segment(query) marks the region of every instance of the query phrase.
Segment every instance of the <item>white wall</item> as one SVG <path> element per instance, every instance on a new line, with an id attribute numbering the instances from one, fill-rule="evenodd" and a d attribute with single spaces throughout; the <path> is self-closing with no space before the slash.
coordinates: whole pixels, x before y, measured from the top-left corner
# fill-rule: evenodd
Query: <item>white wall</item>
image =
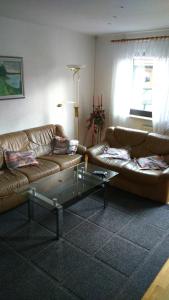
<path id="1" fill-rule="evenodd" d="M 110 106 L 109 104 L 111 100 L 111 91 L 112 69 L 112 43 L 110 42 L 112 39 L 116 39 L 142 37 L 148 36 L 165 35 L 165 34 L 169 35 L 169 30 L 167 31 L 149 32 L 124 34 L 114 35 L 102 35 L 96 39 L 96 50 L 95 73 L 95 95 L 103 94 L 105 110 L 106 110 L 106 118 L 107 124 L 105 125 L 114 126 L 109 121 L 109 110 Z M 152 122 L 148 119 L 144 118 L 137 118 L 131 117 L 128 125 L 132 128 L 136 128 L 151 131 Z"/>
<path id="2" fill-rule="evenodd" d="M 71 72 L 64 67 L 68 64 L 85 64 L 86 68 L 81 71 L 80 88 L 81 123 L 80 133 L 82 141 L 85 130 L 84 122 L 88 115 L 91 108 L 90 105 L 93 93 L 94 73 L 95 39 L 87 35 L 81 34 L 71 31 L 53 27 L 42 26 L 6 18 L 0 18 L 0 55 L 9 56 L 19 56 L 24 58 L 24 71 L 25 99 L 20 99 L 0 101 L 0 134 L 4 133 L 38 126 L 51 123 L 59 123 L 64 125 L 67 134 L 73 138 L 73 109 L 71 104 L 64 105 L 62 109 L 56 107 L 57 103 L 66 102 L 73 99 L 73 81 Z"/>

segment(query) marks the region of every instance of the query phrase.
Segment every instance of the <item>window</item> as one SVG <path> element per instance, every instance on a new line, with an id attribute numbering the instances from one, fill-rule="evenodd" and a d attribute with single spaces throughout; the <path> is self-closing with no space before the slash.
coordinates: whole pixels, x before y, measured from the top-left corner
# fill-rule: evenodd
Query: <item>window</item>
<path id="1" fill-rule="evenodd" d="M 133 63 L 133 80 L 132 97 L 130 109 L 130 114 L 139 116 L 152 117 L 152 88 L 153 66 L 153 60 L 148 58 L 134 58 Z"/>

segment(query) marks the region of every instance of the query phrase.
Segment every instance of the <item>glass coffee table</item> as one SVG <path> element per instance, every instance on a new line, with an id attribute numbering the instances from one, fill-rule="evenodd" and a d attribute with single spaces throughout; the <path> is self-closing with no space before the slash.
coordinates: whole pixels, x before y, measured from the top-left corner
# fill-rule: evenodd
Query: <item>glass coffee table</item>
<path id="1" fill-rule="evenodd" d="M 49 209 L 54 208 L 56 211 L 56 238 L 58 239 L 62 236 L 63 224 L 63 210 L 71 205 L 76 202 L 81 200 L 95 191 L 96 191 L 102 187 L 104 188 L 111 178 L 117 175 L 119 173 L 109 170 L 105 169 L 95 165 L 89 164 L 81 163 L 75 166 L 61 171 L 43 178 L 20 189 L 17 192 L 25 194 L 28 200 L 28 216 L 30 220 L 34 218 L 34 203 L 38 204 Z M 105 176 L 99 176 L 92 173 L 95 171 L 101 171 L 106 172 Z M 106 205 L 106 200 L 104 196 L 103 202 L 104 200 L 104 209 Z"/>

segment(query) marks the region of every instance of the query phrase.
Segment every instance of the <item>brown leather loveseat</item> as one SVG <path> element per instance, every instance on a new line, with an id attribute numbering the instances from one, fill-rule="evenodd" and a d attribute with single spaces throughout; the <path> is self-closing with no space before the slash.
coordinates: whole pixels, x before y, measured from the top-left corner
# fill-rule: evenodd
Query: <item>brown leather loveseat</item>
<path id="1" fill-rule="evenodd" d="M 111 179 L 111 184 L 114 186 L 147 198 L 165 203 L 169 202 L 169 168 L 162 170 L 141 170 L 135 160 L 141 157 L 146 157 L 154 155 L 162 155 L 169 166 L 169 137 L 157 134 L 139 130 L 120 127 L 109 127 L 106 131 L 104 141 L 100 144 L 89 148 L 87 152 L 89 157 L 89 161 L 101 166 L 118 172 L 119 174 Z M 130 149 L 130 154 L 131 160 L 127 161 L 118 159 L 114 159 L 110 157 L 104 157 L 103 152 L 104 152 L 105 146 L 117 148 L 126 148 Z"/>
<path id="2" fill-rule="evenodd" d="M 60 125 L 47 125 L 39 127 L 26 130 L 0 135 L 0 212 L 3 212 L 7 210 L 15 207 L 19 204 L 23 202 L 23 197 L 15 194 L 14 191 L 24 185 L 39 179 L 45 176 L 50 175 L 59 171 L 77 164 L 82 161 L 82 157 L 86 149 L 80 145 L 78 147 L 77 153 L 73 155 L 59 155 L 51 154 L 53 137 L 57 135 L 58 136 L 65 137 L 63 129 Z M 34 150 L 38 164 L 19 168 L 15 170 L 9 170 L 6 166 L 4 158 L 4 150 L 15 151 L 21 151 Z"/>

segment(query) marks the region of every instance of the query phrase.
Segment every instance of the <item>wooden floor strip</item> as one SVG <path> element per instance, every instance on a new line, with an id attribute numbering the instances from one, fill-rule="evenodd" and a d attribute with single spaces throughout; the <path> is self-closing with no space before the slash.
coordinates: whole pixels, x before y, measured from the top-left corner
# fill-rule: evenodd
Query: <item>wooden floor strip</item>
<path id="1" fill-rule="evenodd" d="M 168 259 L 150 286 L 144 295 L 142 299 L 143 300 L 169 300 L 169 259 Z M 160 256 L 160 253 L 159 254 Z"/>

